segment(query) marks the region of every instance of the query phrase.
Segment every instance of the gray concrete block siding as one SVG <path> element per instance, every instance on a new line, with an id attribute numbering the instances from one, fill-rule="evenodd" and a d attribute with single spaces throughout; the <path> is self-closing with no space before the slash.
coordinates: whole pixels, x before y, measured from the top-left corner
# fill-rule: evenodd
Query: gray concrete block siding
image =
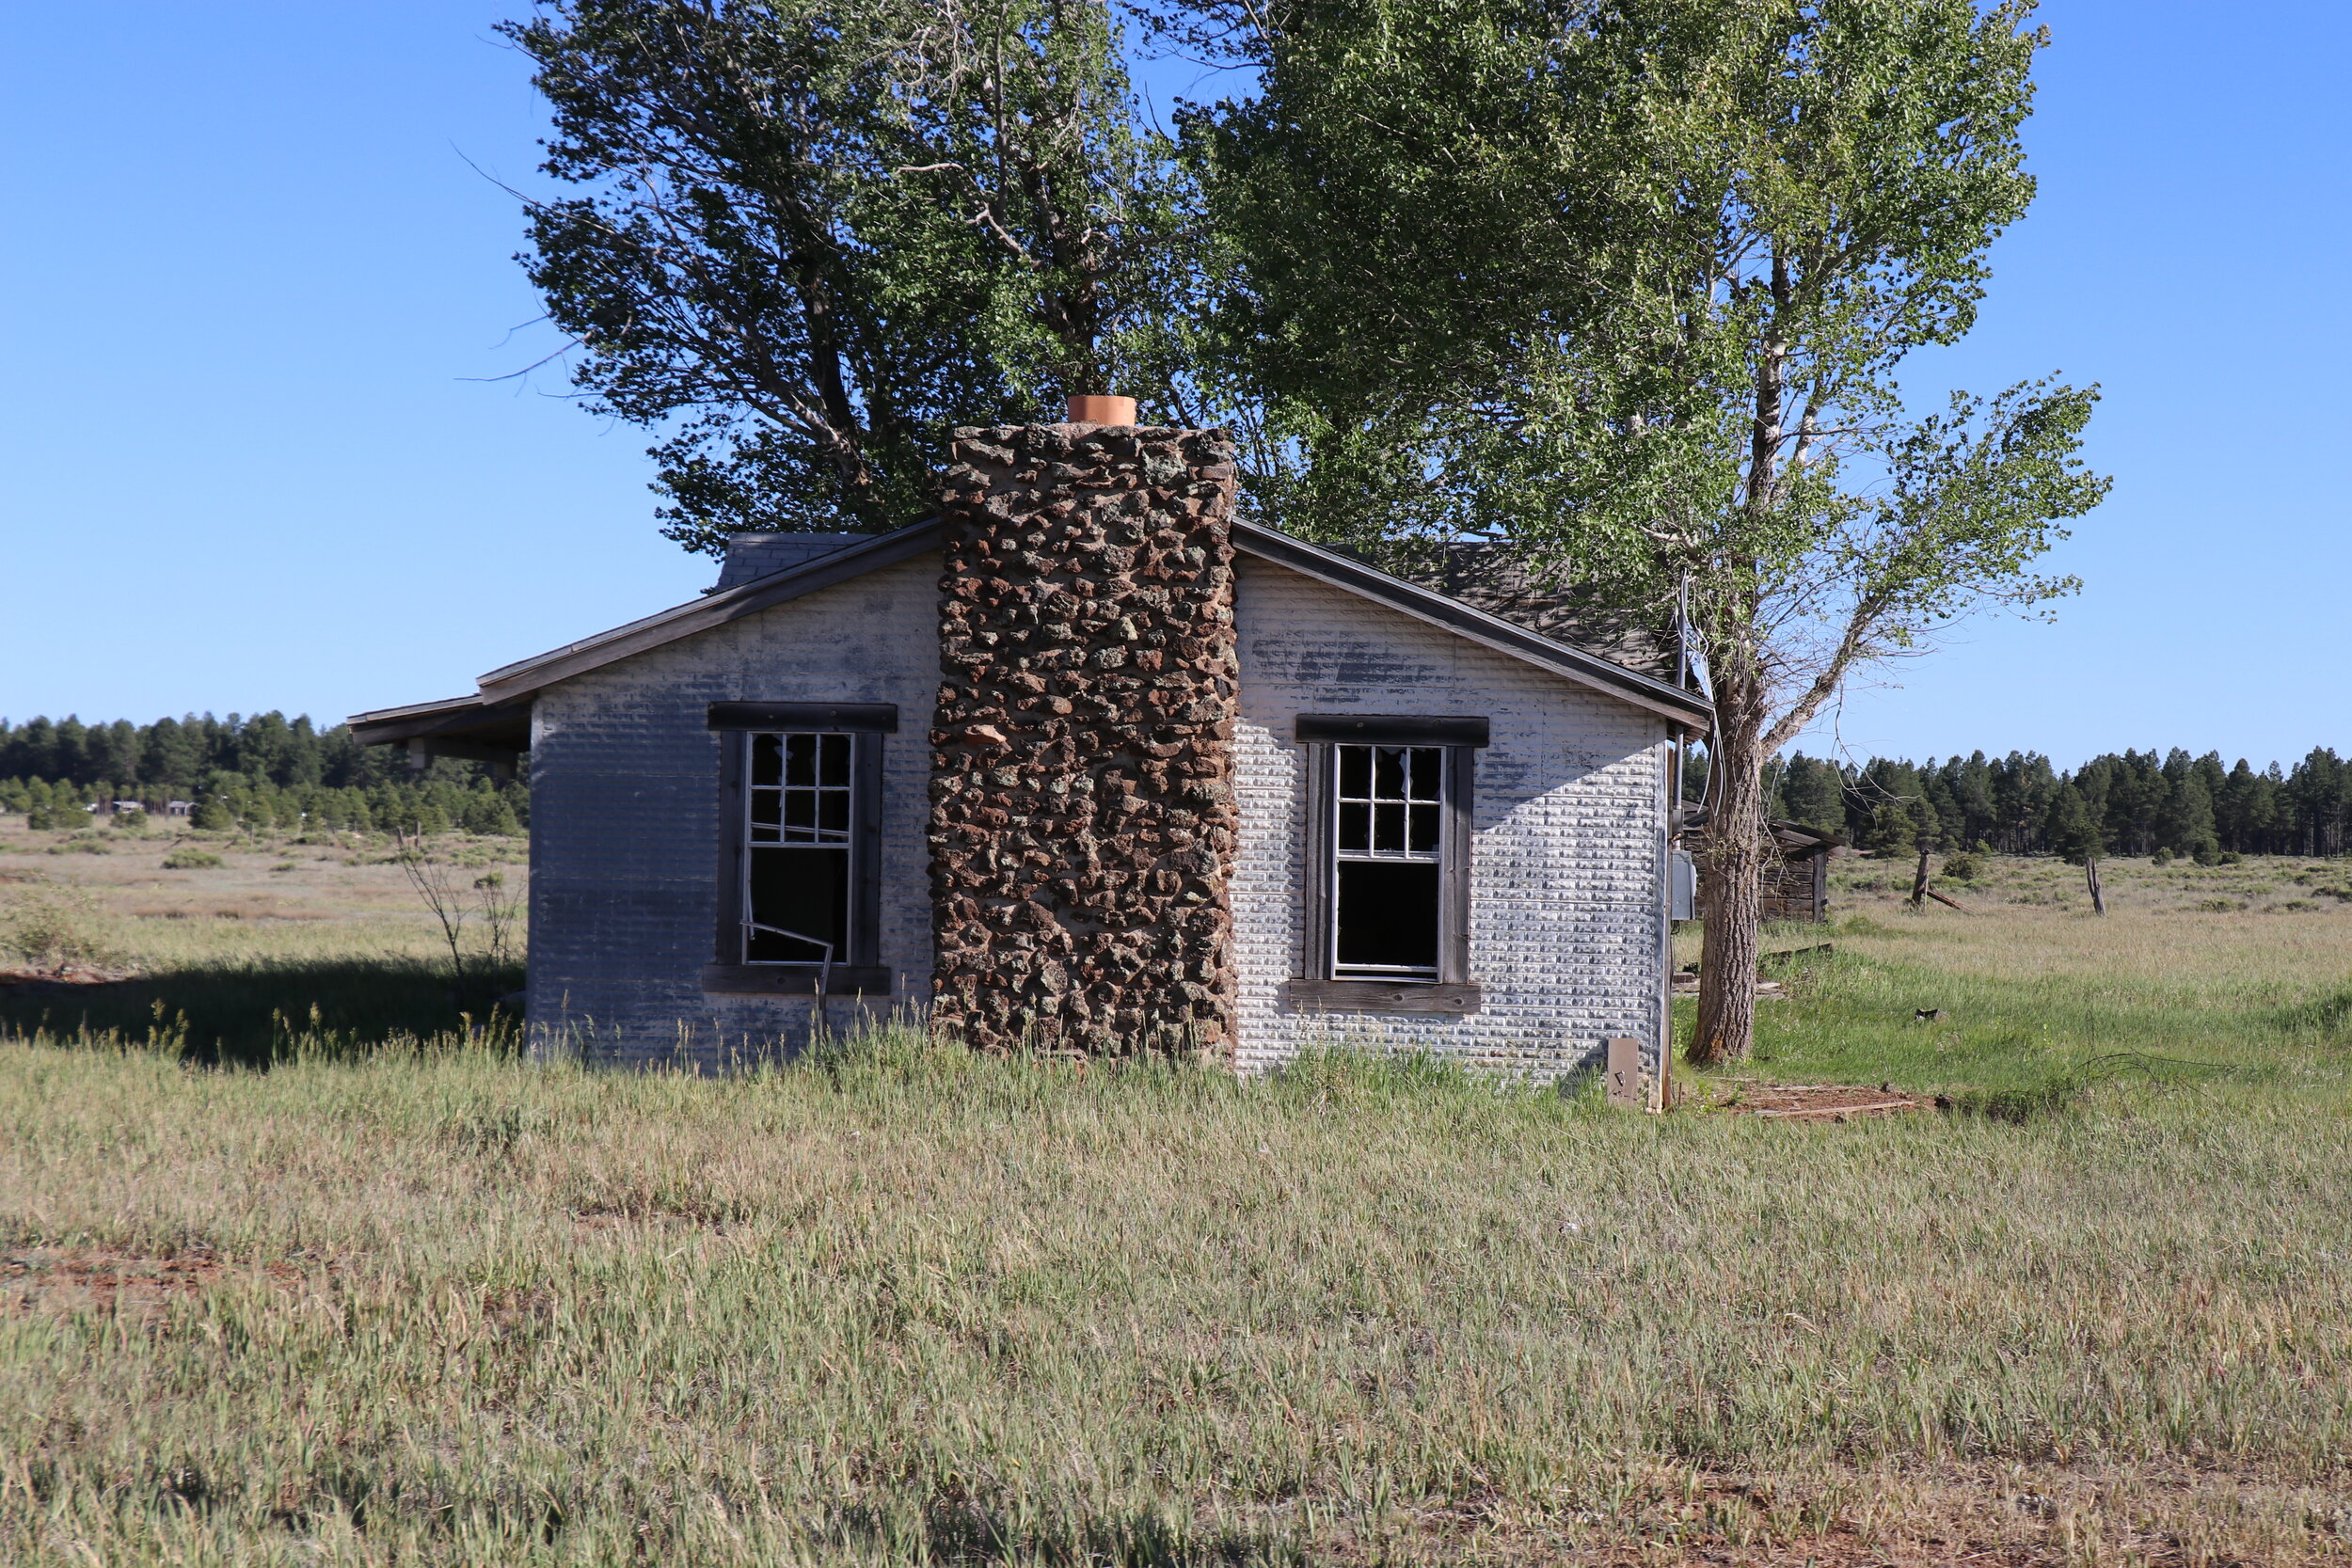
<path id="1" fill-rule="evenodd" d="M 1609 1037 L 1639 1038 L 1655 1072 L 1667 960 L 1662 940 L 1661 873 L 1667 750 L 1664 723 L 1650 714 L 1401 613 L 1269 562 L 1242 559 L 1235 591 L 1241 669 L 1236 778 L 1242 846 L 1231 885 L 1240 990 L 1237 1065 L 1247 1070 L 1272 1067 L 1308 1042 L 1349 1040 L 1434 1051 L 1543 1078 L 1597 1063 Z M 1305 926 L 1306 752 L 1292 740 L 1298 713 L 1349 713 L 1487 716 L 1492 741 L 1476 758 L 1470 905 L 1470 975 L 1485 992 L 1479 1011 L 1457 1016 L 1300 1013 L 1278 1004 L 1282 983 L 1298 972 Z"/>
<path id="2" fill-rule="evenodd" d="M 686 1057 L 714 1067 L 804 1041 L 819 1004 L 809 996 L 705 995 L 699 976 L 714 955 L 720 870 L 720 738 L 707 728 L 708 704 L 724 701 L 893 702 L 900 707 L 899 732 L 883 737 L 883 838 L 880 955 L 898 983 L 880 1009 L 929 998 L 931 927 L 926 841 L 930 726 L 939 683 L 937 558 L 926 556 L 866 575 L 555 685 L 535 697 L 531 758 L 533 812 L 529 1023 L 535 1050 L 579 1049 L 593 1062 L 648 1062 Z M 857 1004 L 837 998 L 824 1004 L 834 1027 L 849 1024 Z"/>

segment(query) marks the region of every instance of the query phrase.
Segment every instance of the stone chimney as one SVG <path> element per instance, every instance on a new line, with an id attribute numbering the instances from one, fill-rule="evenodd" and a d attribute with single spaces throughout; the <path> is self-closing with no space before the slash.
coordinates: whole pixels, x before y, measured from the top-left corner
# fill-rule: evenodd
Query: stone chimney
<path id="1" fill-rule="evenodd" d="M 1070 423 L 958 431 L 943 504 L 946 536 L 940 629 L 943 677 L 932 741 L 930 849 L 935 914 L 934 1022 L 979 1050 L 1076 1049 L 1094 1053 L 1231 1050 L 1235 996 L 1227 875 L 1237 844 L 1232 748 L 1238 691 L 1230 521 L 1235 476 L 1232 440 L 1221 433 Z"/>

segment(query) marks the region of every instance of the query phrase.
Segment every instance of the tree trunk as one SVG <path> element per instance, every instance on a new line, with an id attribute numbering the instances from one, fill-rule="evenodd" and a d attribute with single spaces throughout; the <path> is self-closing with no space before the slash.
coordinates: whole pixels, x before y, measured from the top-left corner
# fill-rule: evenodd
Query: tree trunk
<path id="1" fill-rule="evenodd" d="M 1759 660 L 1758 598 L 1753 560 L 1742 562 L 1750 586 L 1731 593 L 1704 613 L 1707 657 L 1716 715 L 1710 759 L 1708 819 L 1699 863 L 1704 923 L 1697 1022 L 1687 1054 L 1692 1065 L 1707 1066 L 1742 1059 L 1752 1050 L 1760 942 L 1761 879 L 1766 845 L 1764 774 L 1769 690 Z M 1767 326 L 1756 363 L 1750 449 L 1740 503 L 1753 523 L 1762 523 L 1774 508 L 1787 409 L 1786 361 L 1789 346 L 1779 326 L 1779 314 L 1790 307 L 1791 276 L 1787 256 L 1773 248 L 1770 287 L 1775 316 Z"/>
<path id="2" fill-rule="evenodd" d="M 1919 852 L 1914 885 L 1909 900 L 1910 904 L 1915 908 L 1922 907 L 1929 893 L 1929 863 L 1931 852 L 1929 847 L 1923 845 Z"/>
<path id="3" fill-rule="evenodd" d="M 2095 913 L 2103 917 L 2106 912 L 2097 860 L 2093 857 L 2086 860 L 2086 877 L 2088 889 L 2093 904 Z"/>
<path id="4" fill-rule="evenodd" d="M 1764 854 L 1763 727 L 1762 694 L 1739 680 L 1719 681 L 1716 693 L 1717 727 L 1710 764 L 1709 813 L 1699 862 L 1704 925 L 1697 1025 L 1686 1054 L 1694 1065 L 1713 1065 L 1744 1058 L 1753 1042 L 1756 973 L 1760 953 L 1760 886 Z"/>

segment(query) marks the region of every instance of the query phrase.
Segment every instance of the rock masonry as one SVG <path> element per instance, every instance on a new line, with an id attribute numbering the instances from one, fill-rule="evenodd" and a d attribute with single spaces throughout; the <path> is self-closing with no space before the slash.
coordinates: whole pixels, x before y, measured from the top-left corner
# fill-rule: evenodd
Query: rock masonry
<path id="1" fill-rule="evenodd" d="M 1226 876 L 1237 845 L 1232 743 L 1239 693 L 1230 523 L 1236 475 L 1231 440 L 1220 433 L 1055 423 L 959 431 L 943 499 L 946 536 L 941 594 L 942 685 L 933 732 L 930 839 L 935 927 L 934 1024 L 978 1049 L 1231 1053 L 1236 989 Z"/>

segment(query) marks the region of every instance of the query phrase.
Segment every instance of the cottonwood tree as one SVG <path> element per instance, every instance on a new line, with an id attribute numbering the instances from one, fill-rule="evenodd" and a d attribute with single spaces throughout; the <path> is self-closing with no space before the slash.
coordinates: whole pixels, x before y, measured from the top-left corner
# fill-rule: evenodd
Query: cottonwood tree
<path id="1" fill-rule="evenodd" d="M 553 117 L 545 171 L 582 194 L 530 203 L 527 271 L 578 352 L 573 373 L 592 410 L 657 430 L 665 531 L 691 547 L 716 550 L 740 528 L 887 530 L 922 515 L 954 425 L 1027 420 L 1069 392 L 1153 389 L 1168 380 L 1164 329 L 1184 277 L 1173 241 L 1182 206 L 1161 146 L 1137 127 L 1114 21 L 1101 0 L 548 0 L 502 31 L 532 62 Z"/>
<path id="2" fill-rule="evenodd" d="M 1677 66 L 1651 130 L 1653 159 L 1677 178 L 1649 189 L 1646 249 L 1625 273 L 1640 308 L 1609 323 L 1578 388 L 1601 412 L 1591 466 L 1638 501 L 1577 508 L 1559 543 L 1565 558 L 1635 564 L 1628 579 L 1681 583 L 1716 710 L 1702 871 L 1707 923 L 1693 1059 L 1706 1063 L 1742 1055 L 1751 1045 L 1765 840 L 1762 772 L 1865 665 L 1925 647 L 1958 616 L 1983 606 L 2033 607 L 2072 590 L 2071 578 L 2035 575 L 2033 563 L 2107 488 L 2077 454 L 2095 392 L 2042 380 L 1983 401 L 1954 393 L 1945 412 L 1906 421 L 1895 372 L 1914 349 L 1954 341 L 1973 325 L 1991 242 L 2031 200 L 2017 134 L 2031 102 L 2030 61 L 2047 34 L 2027 29 L 2030 0 L 1979 10 L 1969 0 L 1822 0 L 1801 6 L 1721 5 L 1701 29 L 1676 5 L 1654 12 Z"/>
<path id="3" fill-rule="evenodd" d="M 1910 420 L 1895 372 L 1912 350 L 1954 341 L 1973 325 L 1992 241 L 2031 199 L 2017 136 L 2031 99 L 2031 0 L 1678 0 L 1475 5 L 1446 0 L 1346 0 L 1216 13 L 1196 27 L 1259 67 L 1258 94 L 1202 114 L 1192 134 L 1216 217 L 1237 237 L 1238 312 L 1261 322 L 1260 376 L 1277 404 L 1304 404 L 1306 478 L 1273 491 L 1316 531 L 1375 534 L 1396 526 L 1499 535 L 1661 619 L 1680 597 L 1717 707 L 1701 868 L 1706 930 L 1694 1059 L 1719 1062 L 1750 1047 L 1764 855 L 1764 767 L 1867 664 L 1927 647 L 1958 616 L 1983 606 L 2035 607 L 2073 587 L 2031 565 L 2106 489 L 2076 454 L 2095 392 L 2038 381 Z"/>
<path id="4" fill-rule="evenodd" d="M 1189 56 L 1231 68 L 1238 95 L 1179 115 L 1184 156 L 1202 186 L 1217 266 L 1203 342 L 1228 396 L 1221 413 L 1241 427 L 1244 489 L 1262 518 L 1298 535 L 1381 549 L 1405 538 L 1519 531 L 1552 507 L 1510 433 L 1525 431 L 1530 372 L 1593 315 L 1608 237 L 1606 206 L 1594 196 L 1627 138 L 1586 124 L 1605 74 L 1595 50 L 1552 41 L 1583 23 L 1576 6 L 1502 0 L 1170 0 L 1149 17 L 1159 40 Z"/>

